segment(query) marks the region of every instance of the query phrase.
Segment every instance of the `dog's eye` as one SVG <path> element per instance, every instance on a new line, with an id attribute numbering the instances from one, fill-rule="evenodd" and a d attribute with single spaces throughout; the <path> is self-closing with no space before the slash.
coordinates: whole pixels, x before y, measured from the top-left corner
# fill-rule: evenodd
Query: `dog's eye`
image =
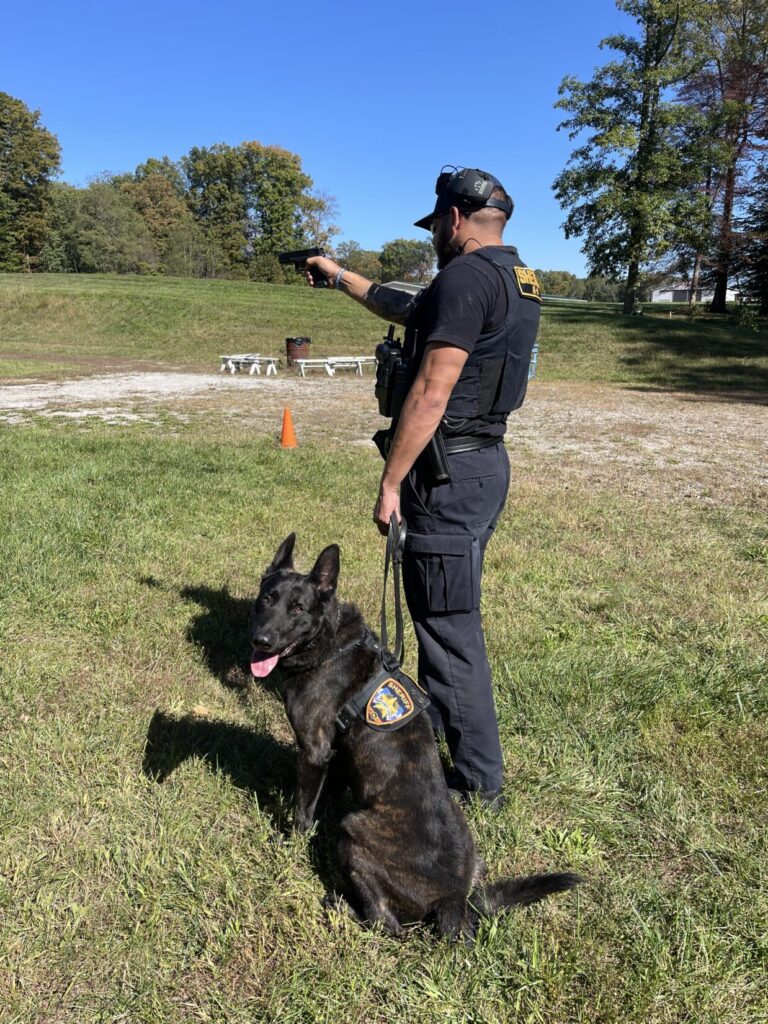
<path id="1" fill-rule="evenodd" d="M 292 606 L 291 611 L 293 615 L 300 614 L 304 610 L 302 604 L 297 603 Z"/>
<path id="2" fill-rule="evenodd" d="M 269 606 L 272 602 L 271 595 L 267 594 L 261 595 L 261 601 L 263 605 Z"/>

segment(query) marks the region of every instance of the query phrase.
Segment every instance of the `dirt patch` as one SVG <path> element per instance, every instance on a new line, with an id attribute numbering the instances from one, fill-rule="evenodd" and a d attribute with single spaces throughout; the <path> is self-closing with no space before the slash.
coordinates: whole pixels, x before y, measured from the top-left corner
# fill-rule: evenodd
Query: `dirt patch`
<path id="1" fill-rule="evenodd" d="M 507 438 L 517 478 L 547 474 L 567 483 L 572 479 L 651 498 L 693 500 L 713 503 L 764 504 L 768 490 L 768 407 L 753 402 L 679 393 L 648 392 L 579 383 L 534 384 L 523 407 L 511 417 Z M 20 424 L 36 416 L 67 419 L 94 417 L 116 424 L 140 421 L 167 424 L 169 416 L 182 422 L 201 417 L 235 424 L 259 433 L 278 433 L 283 408 L 290 406 L 300 441 L 302 437 L 369 445 L 372 433 L 381 426 L 372 393 L 373 377 L 315 375 L 304 379 L 284 372 L 275 377 L 151 370 L 91 376 L 84 379 L 0 386 L 0 422 Z"/>

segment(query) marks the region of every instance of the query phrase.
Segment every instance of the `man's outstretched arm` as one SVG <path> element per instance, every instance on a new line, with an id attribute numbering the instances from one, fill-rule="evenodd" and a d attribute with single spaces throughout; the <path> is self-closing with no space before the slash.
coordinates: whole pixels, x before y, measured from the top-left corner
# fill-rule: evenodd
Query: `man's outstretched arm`
<path id="1" fill-rule="evenodd" d="M 399 289 L 390 288 L 379 285 L 352 271 L 344 270 L 337 288 L 365 306 L 368 310 L 388 321 L 403 325 L 413 301 L 414 296 Z M 327 257 L 313 257 L 307 260 L 307 280 L 312 284 L 309 268 L 313 267 L 324 275 L 330 286 L 334 287 L 342 268 L 334 261 Z"/>

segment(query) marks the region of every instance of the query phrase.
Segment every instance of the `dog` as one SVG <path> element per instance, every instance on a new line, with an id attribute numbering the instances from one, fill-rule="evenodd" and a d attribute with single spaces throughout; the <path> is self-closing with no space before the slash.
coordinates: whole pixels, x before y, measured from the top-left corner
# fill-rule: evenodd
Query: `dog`
<path id="1" fill-rule="evenodd" d="M 379 923 L 392 936 L 403 937 L 406 924 L 429 920 L 441 936 L 472 941 L 480 919 L 511 907 L 529 905 L 552 893 L 570 889 L 583 880 L 573 873 L 540 874 L 482 884 L 486 867 L 478 855 L 462 808 L 450 795 L 428 714 L 418 712 L 428 700 L 408 677 L 386 678 L 384 688 L 375 692 L 363 714 L 350 715 L 348 702 L 372 679 L 382 675 L 382 653 L 356 605 L 339 601 L 336 592 L 340 564 L 339 547 L 333 543 L 322 551 L 308 575 L 293 569 L 294 532 L 282 542 L 264 575 L 250 618 L 252 676 L 263 679 L 280 663 L 285 708 L 299 748 L 295 828 L 303 832 L 311 827 L 332 759 L 343 759 L 343 775 L 359 809 L 347 814 L 339 825 L 338 856 L 352 890 L 347 899 L 351 913 L 364 923 Z M 405 724 L 392 729 L 386 718 L 398 715 L 398 702 L 407 712 Z"/>

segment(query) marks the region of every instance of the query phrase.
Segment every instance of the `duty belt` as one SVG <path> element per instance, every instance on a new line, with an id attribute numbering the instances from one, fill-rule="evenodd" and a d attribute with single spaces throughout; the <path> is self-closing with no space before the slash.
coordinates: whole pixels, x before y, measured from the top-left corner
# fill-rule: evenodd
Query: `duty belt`
<path id="1" fill-rule="evenodd" d="M 503 436 L 476 436 L 468 435 L 460 436 L 444 436 L 443 439 L 445 451 L 447 455 L 458 453 L 469 452 L 492 446 L 497 444 L 503 442 Z"/>

